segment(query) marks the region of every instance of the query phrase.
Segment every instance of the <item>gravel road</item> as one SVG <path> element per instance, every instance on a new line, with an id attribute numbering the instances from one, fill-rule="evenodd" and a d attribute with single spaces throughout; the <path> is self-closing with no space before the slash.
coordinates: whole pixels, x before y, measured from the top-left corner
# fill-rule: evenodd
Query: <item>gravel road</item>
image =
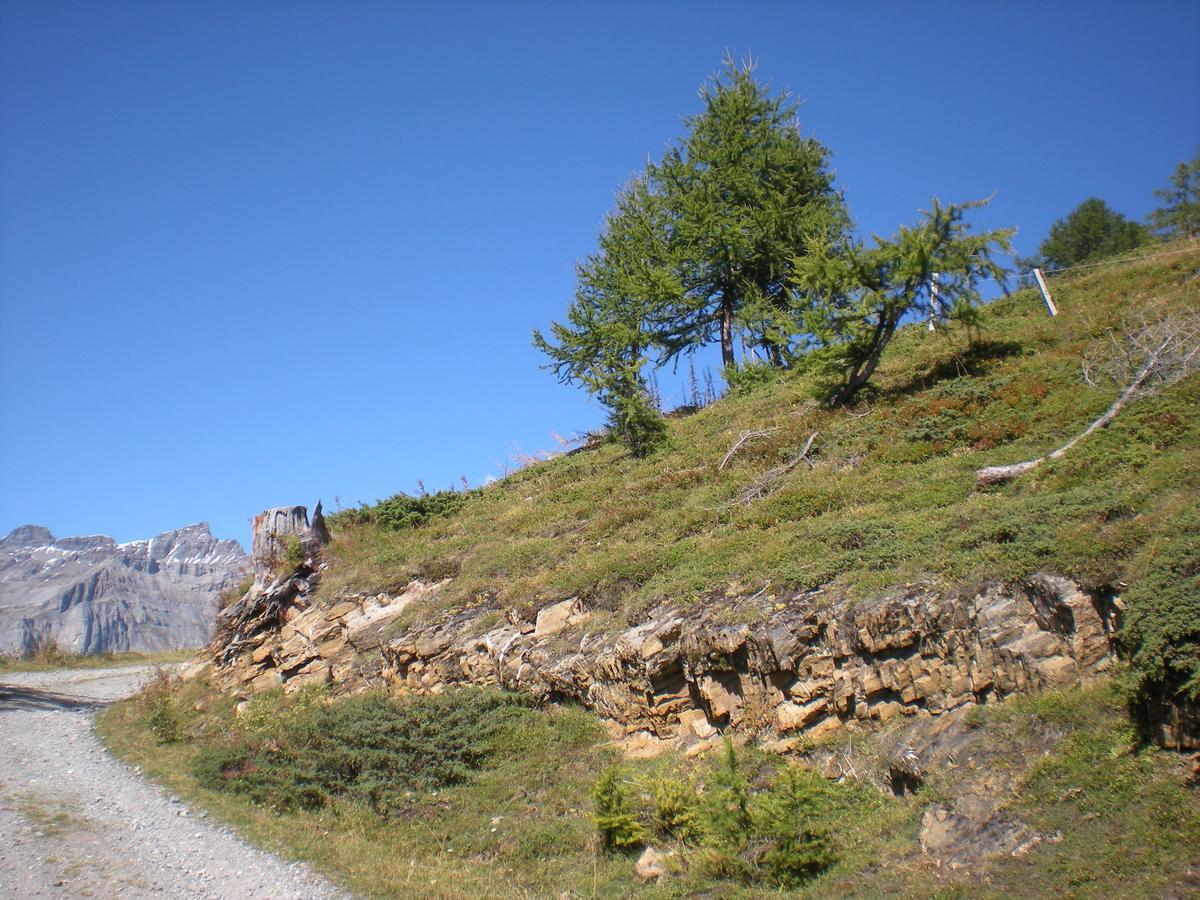
<path id="1" fill-rule="evenodd" d="M 209 821 L 107 754 L 91 729 L 96 708 L 132 693 L 152 674 L 152 666 L 0 674 L 0 897 L 191 898 L 328 898 L 347 896 L 300 864 L 292 864 L 250 846 L 226 828 Z"/>

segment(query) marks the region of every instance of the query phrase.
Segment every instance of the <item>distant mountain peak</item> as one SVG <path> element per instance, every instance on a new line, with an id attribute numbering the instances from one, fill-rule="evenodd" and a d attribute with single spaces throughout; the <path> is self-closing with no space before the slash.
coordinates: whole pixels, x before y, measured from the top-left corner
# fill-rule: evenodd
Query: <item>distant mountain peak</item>
<path id="1" fill-rule="evenodd" d="M 109 536 L 95 535 L 58 538 L 45 526 L 22 525 L 0 541 L 0 652 L 26 652 L 51 639 L 68 652 L 151 650 L 200 646 L 211 634 L 220 592 L 238 583 L 249 566 L 249 558 L 238 541 L 216 539 L 207 522 L 198 522 L 145 539 L 118 544 Z"/>
<path id="2" fill-rule="evenodd" d="M 48 528 L 38 525 L 24 525 L 13 529 L 7 536 L 0 540 L 0 544 L 11 546 L 45 546 L 54 543 L 55 537 Z"/>

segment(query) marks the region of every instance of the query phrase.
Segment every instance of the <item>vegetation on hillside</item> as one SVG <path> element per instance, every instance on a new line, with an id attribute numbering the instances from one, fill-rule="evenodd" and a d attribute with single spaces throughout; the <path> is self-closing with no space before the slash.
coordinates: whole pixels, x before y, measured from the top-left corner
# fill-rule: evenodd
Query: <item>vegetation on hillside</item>
<path id="1" fill-rule="evenodd" d="M 1111 209 L 1106 202 L 1098 198 L 1089 198 L 1064 217 L 1053 223 L 1047 236 L 1039 246 L 1035 257 L 1018 261 L 1022 268 L 1064 269 L 1135 249 L 1151 242 L 1153 236 L 1146 227 Z"/>
<path id="2" fill-rule="evenodd" d="M 604 444 L 539 463 L 472 494 L 457 510 L 403 531 L 343 523 L 337 530 L 322 591 L 393 589 L 413 578 L 455 578 L 442 594 L 447 609 L 481 605 L 526 611 L 572 595 L 630 625 L 657 603 L 685 604 L 764 590 L 781 605 L 810 587 L 862 596 L 923 580 L 959 586 L 987 579 L 1017 579 L 1037 571 L 1054 571 L 1123 597 L 1132 629 L 1127 636 L 1139 695 L 1171 697 L 1183 689 L 1196 696 L 1196 647 L 1200 645 L 1200 595 L 1194 587 L 1197 554 L 1188 512 L 1199 503 L 1200 381 L 1194 376 L 1131 405 L 1113 422 L 1058 459 L 1004 486 L 977 491 L 974 471 L 983 466 L 1026 460 L 1060 446 L 1104 412 L 1121 390 L 1115 383 L 1084 381 L 1080 363 L 1137 315 L 1170 308 L 1197 316 L 1200 249 L 1177 243 L 1152 259 L 1100 266 L 1051 282 L 1062 314 L 1050 319 L 1035 290 L 1025 290 L 982 307 L 972 331 L 901 328 L 857 408 L 828 409 L 813 401 L 814 375 L 792 370 L 693 413 L 670 418 L 666 447 L 642 460 L 617 445 Z M 805 461 L 786 469 L 812 439 Z"/>
<path id="3" fill-rule="evenodd" d="M 1151 224 L 1162 236 L 1169 238 L 1194 238 L 1200 235 L 1200 148 L 1190 161 L 1179 163 L 1169 179 L 1169 186 L 1154 192 L 1161 202 L 1160 207 L 1153 211 L 1150 218 Z"/>
<path id="4" fill-rule="evenodd" d="M 754 78 L 753 66 L 726 59 L 724 69 L 702 88 L 703 113 L 684 119 L 689 131 L 658 163 L 652 162 L 620 194 L 600 236 L 598 250 L 577 267 L 578 286 L 565 323 L 553 323 L 550 338 L 535 330 L 534 344 L 551 358 L 548 365 L 563 382 L 581 384 L 610 411 L 609 430 L 638 458 L 649 454 L 666 433 L 643 376 L 644 365 L 664 366 L 714 341 L 719 345 L 727 383 L 735 387 L 762 380 L 763 371 L 812 365 L 835 378 L 824 393 L 834 404 L 848 404 L 869 381 L 903 316 L 918 310 L 941 316 L 934 280 L 941 278 L 940 299 L 954 316 L 964 318 L 977 298 L 976 281 L 1003 273 L 991 253 L 1010 251 L 1011 228 L 969 236 L 963 213 L 980 203 L 943 206 L 936 200 L 921 222 L 868 250 L 850 237 L 850 217 L 828 167 L 828 151 L 814 139 L 802 136 L 794 102 L 785 94 L 774 95 Z M 739 340 L 743 349 L 740 365 L 734 347 Z"/>
<path id="5" fill-rule="evenodd" d="M 685 119 L 687 134 L 622 189 L 599 237 L 599 249 L 577 267 L 578 286 L 565 323 L 553 323 L 549 338 L 535 330 L 533 343 L 550 357 L 549 366 L 562 381 L 581 385 L 608 407 L 611 428 L 638 457 L 651 451 L 665 431 L 646 388 L 642 370 L 647 361 L 660 367 L 715 341 L 726 369 L 736 369 L 735 342 L 760 354 L 771 365 L 782 366 L 793 356 L 796 331 L 795 305 L 788 279 L 793 260 L 807 254 L 811 240 L 822 236 L 837 244 L 846 239 L 849 220 L 841 195 L 835 190 L 826 148 L 801 132 L 795 102 L 785 94 L 773 94 L 754 77 L 752 64 L 739 65 L 727 58 L 722 70 L 701 88 L 702 112 Z"/>
<path id="6" fill-rule="evenodd" d="M 759 896 L 785 886 L 797 896 L 1158 896 L 1184 876 L 1200 837 L 1200 793 L 1188 789 L 1185 762 L 1175 754 L 1136 748 L 1119 701 L 1105 685 L 973 709 L 969 720 L 988 755 L 947 769 L 918 791 L 897 798 L 868 779 L 895 733 L 854 740 L 862 780 L 828 781 L 801 765 L 733 746 L 709 758 L 688 760 L 672 753 L 653 760 L 618 760 L 597 720 L 577 708 L 533 708 L 526 699 L 470 688 L 442 698 L 390 698 L 375 694 L 332 701 L 311 687 L 288 697 L 265 692 L 242 706 L 200 682 L 180 683 L 163 675 L 145 695 L 113 705 L 101 715 L 97 730 L 114 753 L 270 849 L 306 859 L 356 893 L 374 897 L 559 896 Z M 1018 857 L 1007 855 L 968 869 L 938 868 L 921 852 L 919 834 L 925 812 L 955 795 L 961 779 L 984 777 L 990 772 L 1019 773 L 1009 809 L 1048 840 Z M 661 884 L 640 884 L 633 867 L 644 845 L 659 848 L 669 875 Z M 1052 745 L 1033 759 L 1024 750 L 1031 736 Z"/>

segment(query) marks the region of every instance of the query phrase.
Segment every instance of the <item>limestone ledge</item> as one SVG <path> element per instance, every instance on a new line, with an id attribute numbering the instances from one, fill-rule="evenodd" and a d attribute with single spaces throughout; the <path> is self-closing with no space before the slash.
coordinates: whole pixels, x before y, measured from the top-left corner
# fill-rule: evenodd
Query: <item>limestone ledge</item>
<path id="1" fill-rule="evenodd" d="M 1068 579 L 1038 574 L 1017 584 L 992 583 L 967 596 L 922 587 L 856 603 L 827 599 L 819 590 L 767 605 L 725 603 L 654 609 L 643 623 L 626 629 L 602 628 L 600 619 L 575 598 L 544 606 L 531 621 L 485 609 L 421 616 L 419 607 L 433 604 L 447 583 L 413 582 L 398 594 L 350 595 L 331 605 L 312 603 L 302 595 L 284 612 L 282 627 L 256 635 L 233 664 L 214 673 L 221 687 L 244 694 L 282 684 L 288 692 L 308 684 L 329 684 L 341 692 L 383 685 L 399 693 L 438 692 L 456 684 L 498 685 L 548 699 L 577 701 L 613 722 L 614 733 L 632 755 L 651 755 L 673 745 L 689 753 L 702 752 L 727 730 L 756 734 L 769 749 L 784 750 L 846 729 L 884 723 L 899 717 L 932 717 L 965 705 L 1081 682 L 1110 667 L 1117 610 L 1109 599 L 1090 594 Z M 755 620 L 749 624 L 729 624 L 735 614 Z"/>

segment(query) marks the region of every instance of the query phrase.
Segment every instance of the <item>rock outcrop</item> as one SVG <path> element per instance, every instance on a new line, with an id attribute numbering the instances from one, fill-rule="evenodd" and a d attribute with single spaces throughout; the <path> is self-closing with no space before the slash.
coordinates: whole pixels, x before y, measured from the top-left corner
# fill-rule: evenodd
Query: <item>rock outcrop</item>
<path id="1" fill-rule="evenodd" d="M 663 606 L 629 629 L 606 627 L 575 598 L 546 606 L 528 620 L 496 609 L 444 610 L 440 598 L 446 583 L 411 582 L 401 593 L 345 596 L 324 604 L 314 601 L 310 568 L 274 614 L 277 627 L 256 627 L 219 651 L 218 681 L 232 691 L 323 683 L 348 692 L 368 684 L 386 685 L 398 692 L 436 692 L 458 684 L 499 685 L 549 699 L 571 699 L 618 723 L 633 751 L 649 753 L 670 743 L 697 753 L 729 729 L 757 734 L 768 747 L 785 750 L 837 731 L 886 723 L 898 717 L 935 717 L 968 704 L 986 702 L 1012 694 L 1080 683 L 1109 667 L 1117 610 L 1103 597 L 1087 593 L 1067 579 L 1042 574 L 1017 584 L 993 583 L 963 595 L 923 587 L 859 603 L 829 598 L 818 590 L 767 604 L 730 601 L 686 608 Z M 279 592 L 281 581 L 262 589 Z"/>
<path id="2" fill-rule="evenodd" d="M 201 523 L 160 534 L 152 539 L 119 544 L 105 535 L 57 538 L 43 526 L 22 526 L 0 541 L 0 653 L 28 653 L 51 640 L 67 652 L 152 651 L 202 646 L 211 636 L 220 593 L 238 583 L 250 561 L 237 541 L 215 539 L 207 524 Z"/>

